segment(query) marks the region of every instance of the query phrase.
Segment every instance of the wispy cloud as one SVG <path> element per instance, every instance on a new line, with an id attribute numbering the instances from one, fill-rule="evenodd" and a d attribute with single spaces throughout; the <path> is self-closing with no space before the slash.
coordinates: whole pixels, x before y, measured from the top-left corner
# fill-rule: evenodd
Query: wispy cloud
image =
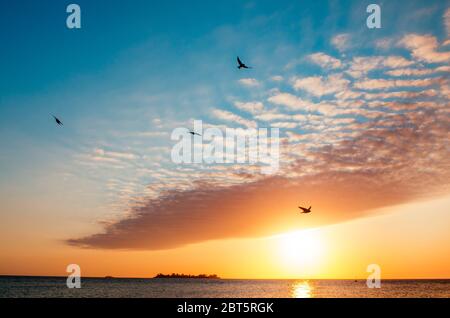
<path id="1" fill-rule="evenodd" d="M 238 124 L 249 128 L 253 128 L 257 126 L 256 122 L 251 120 L 246 119 L 238 115 L 228 111 L 219 109 L 214 109 L 213 111 L 213 115 L 217 118 L 224 121 Z"/>
<path id="2" fill-rule="evenodd" d="M 354 57 L 350 64 L 347 74 L 351 75 L 352 77 L 357 78 L 368 75 L 367 74 L 371 71 L 384 68 L 393 69 L 401 67 L 407 67 L 416 63 L 406 59 L 400 56 L 389 56 L 385 57 L 381 56 L 372 56 L 370 57 Z"/>
<path id="3" fill-rule="evenodd" d="M 302 99 L 294 95 L 287 93 L 278 93 L 268 98 L 269 102 L 274 104 L 284 106 L 290 109 L 294 110 L 309 109 L 311 105 L 312 104 L 308 101 L 302 100 Z"/>
<path id="4" fill-rule="evenodd" d="M 443 80 L 440 78 L 425 78 L 427 79 L 404 80 L 399 80 L 377 79 L 371 79 L 363 80 L 354 84 L 355 87 L 359 89 L 370 90 L 375 90 L 395 88 L 402 87 L 422 87 L 431 86 L 439 83 Z"/>
<path id="5" fill-rule="evenodd" d="M 450 72 L 450 66 L 440 66 L 434 69 L 430 68 L 415 69 L 411 68 L 397 69 L 384 72 L 388 75 L 397 77 L 404 76 L 421 76 L 430 75 L 436 73 L 446 72 Z"/>
<path id="6" fill-rule="evenodd" d="M 283 76 L 277 75 L 274 76 L 273 77 L 272 75 L 271 80 L 276 82 L 280 82 L 284 80 Z"/>
<path id="7" fill-rule="evenodd" d="M 241 84 L 248 87 L 255 87 L 260 85 L 260 82 L 254 78 L 242 78 L 244 79 L 240 79 L 239 82 Z"/>
<path id="8" fill-rule="evenodd" d="M 198 183 L 192 190 L 169 191 L 157 199 L 150 200 L 143 206 L 135 209 L 131 217 L 106 226 L 104 233 L 67 241 L 72 245 L 91 248 L 126 249 L 167 249 L 201 241 L 234 237 L 248 237 L 273 234 L 282 231 L 332 223 L 364 215 L 367 210 L 388 205 L 402 203 L 424 190 L 437 191 L 444 186 L 448 188 L 450 179 L 448 149 L 440 146 L 449 137 L 445 124 L 447 116 L 436 111 L 428 111 L 382 119 L 360 127 L 360 132 L 350 140 L 345 140 L 333 145 L 303 152 L 303 156 L 292 163 L 287 176 L 265 178 L 258 181 L 232 186 L 212 186 L 207 183 Z M 320 213 L 300 222 L 293 210 L 299 201 L 311 202 Z M 422 156 L 425 152 L 434 156 Z"/>
<path id="9" fill-rule="evenodd" d="M 327 77 L 317 76 L 308 77 L 302 78 L 294 78 L 293 83 L 293 87 L 297 90 L 303 90 L 315 96 L 319 97 L 336 93 L 345 89 L 346 89 L 350 82 L 350 81 L 346 79 L 340 74 L 334 74 Z"/>
<path id="10" fill-rule="evenodd" d="M 345 51 L 351 47 L 350 40 L 351 42 L 351 38 L 350 34 L 344 33 L 343 34 L 339 34 L 335 36 L 331 39 L 331 44 L 337 48 L 338 50 L 342 52 Z"/>
<path id="11" fill-rule="evenodd" d="M 401 39 L 400 44 L 406 48 L 411 50 L 412 56 L 416 59 L 428 63 L 441 63 L 450 61 L 450 51 L 442 52 L 438 50 L 439 45 L 437 40 L 435 36 L 430 35 L 408 34 Z"/>
<path id="12" fill-rule="evenodd" d="M 262 102 L 242 102 L 236 101 L 234 104 L 237 108 L 244 111 L 254 115 L 261 113 L 264 109 L 264 106 Z"/>
<path id="13" fill-rule="evenodd" d="M 375 42 L 375 47 L 379 49 L 386 50 L 392 47 L 393 43 L 394 43 L 394 39 L 392 38 L 380 38 L 382 39 L 377 39 Z"/>
<path id="14" fill-rule="evenodd" d="M 323 53 L 315 53 L 308 56 L 309 60 L 325 69 L 338 69 L 342 67 L 342 62 L 338 59 Z"/>

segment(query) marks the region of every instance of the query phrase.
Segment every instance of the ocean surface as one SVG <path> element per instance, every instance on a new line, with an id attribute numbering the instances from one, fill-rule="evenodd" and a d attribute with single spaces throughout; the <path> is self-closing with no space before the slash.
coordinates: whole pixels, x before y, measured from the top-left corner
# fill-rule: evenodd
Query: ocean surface
<path id="1" fill-rule="evenodd" d="M 49 298 L 59 297 L 130 298 L 155 298 L 159 297 L 178 298 L 200 298 L 204 297 L 217 298 L 299 298 L 322 297 L 332 298 L 341 297 L 387 297 L 391 298 L 406 297 L 418 298 L 427 297 L 450 297 L 450 280 L 383 280 L 380 289 L 369 289 L 364 280 L 259 280 L 197 279 L 137 279 L 101 278 L 81 278 L 81 289 L 67 289 L 65 277 L 32 277 L 4 276 L 0 279 L 0 298 L 18 297 Z"/>

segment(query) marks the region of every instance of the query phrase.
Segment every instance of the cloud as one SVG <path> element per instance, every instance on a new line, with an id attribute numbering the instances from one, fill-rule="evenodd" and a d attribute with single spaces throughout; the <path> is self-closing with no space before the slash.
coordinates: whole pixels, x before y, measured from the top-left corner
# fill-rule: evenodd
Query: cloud
<path id="1" fill-rule="evenodd" d="M 389 56 L 382 59 L 382 65 L 387 68 L 392 68 L 405 67 L 410 66 L 414 64 L 414 62 L 406 59 L 404 57 L 398 56 Z"/>
<path id="2" fill-rule="evenodd" d="M 356 57 L 351 61 L 349 69 L 347 70 L 347 74 L 348 74 L 355 78 L 359 78 L 366 75 L 371 71 L 386 68 L 393 69 L 401 67 L 406 67 L 410 66 L 415 63 L 400 56 L 389 56 L 385 57 L 379 56 L 373 56 L 371 57 Z"/>
<path id="3" fill-rule="evenodd" d="M 126 162 L 132 161 L 139 158 L 138 157 L 138 156 L 132 153 L 128 152 L 110 151 L 101 148 L 97 148 L 93 150 L 92 154 L 88 155 L 87 159 L 96 162 L 108 164 L 120 164 Z"/>
<path id="4" fill-rule="evenodd" d="M 338 69 L 342 67 L 343 66 L 341 61 L 340 60 L 323 53 L 315 53 L 308 56 L 309 60 L 325 69 Z"/>
<path id="5" fill-rule="evenodd" d="M 259 102 L 245 102 L 247 103 L 237 101 L 237 102 L 234 103 L 235 107 L 239 109 L 254 115 L 261 113 L 264 109 L 264 107 L 263 103 Z"/>
<path id="6" fill-rule="evenodd" d="M 354 85 L 355 88 L 366 90 L 377 90 L 394 88 L 403 87 L 424 87 L 433 85 L 438 84 L 442 82 L 442 78 L 425 78 L 427 79 L 405 80 L 398 80 L 376 79 L 369 79 L 357 82 Z"/>
<path id="7" fill-rule="evenodd" d="M 361 77 L 365 75 L 370 71 L 377 69 L 380 66 L 382 58 L 378 57 L 354 57 L 350 65 L 350 67 L 347 71 L 348 74 L 355 78 L 357 78 Z"/>
<path id="8" fill-rule="evenodd" d="M 441 88 L 440 92 L 441 96 L 447 99 L 447 103 L 450 99 L 450 80 L 448 79 L 441 83 Z"/>
<path id="9" fill-rule="evenodd" d="M 430 90 L 422 90 L 418 92 L 408 91 L 383 92 L 381 93 L 364 93 L 363 95 L 366 100 L 381 99 L 390 99 L 394 98 L 399 99 L 413 99 L 426 98 L 435 97 L 439 94 L 438 93 L 437 91 L 433 89 L 428 89 Z M 382 105 L 387 105 L 383 101 Z"/>
<path id="10" fill-rule="evenodd" d="M 297 157 L 286 169 L 287 174 L 229 186 L 198 182 L 193 189 L 166 191 L 156 198 L 147 200 L 143 205 L 134 208 L 130 215 L 105 226 L 103 232 L 84 237 L 71 239 L 66 243 L 79 247 L 105 249 L 130 249 L 153 250 L 167 249 L 208 240 L 242 237 L 256 237 L 276 234 L 290 230 L 330 224 L 367 215 L 368 210 L 405 202 L 421 196 L 423 192 L 436 193 L 450 189 L 450 159 L 446 145 L 448 138 L 447 114 L 435 109 L 381 118 L 370 123 L 350 124 L 361 129 L 350 140 L 344 139 L 332 145 L 312 148 L 292 148 Z M 312 214 L 308 219 L 298 218 L 296 211 L 297 202 L 309 202 L 319 213 Z M 308 140 L 299 138 L 300 143 Z M 344 132 L 336 136 L 346 136 Z M 297 149 L 303 149 L 300 154 Z"/>
<path id="11" fill-rule="evenodd" d="M 272 110 L 273 111 L 266 111 L 256 116 L 255 115 L 255 119 L 268 122 L 276 120 L 290 120 L 292 119 L 292 115 L 281 113 L 277 112 Z"/>
<path id="12" fill-rule="evenodd" d="M 450 61 L 450 51 L 444 52 L 437 51 L 438 47 L 438 42 L 436 38 L 432 35 L 428 35 L 408 34 L 403 37 L 399 43 L 402 46 L 410 50 L 413 57 L 418 60 L 423 62 L 430 63 L 442 63 Z"/>
<path id="13" fill-rule="evenodd" d="M 433 70 L 431 69 L 417 69 L 405 68 L 407 69 L 403 69 L 391 70 L 384 73 L 391 76 L 399 77 L 402 76 L 420 76 L 429 75 L 433 73 Z"/>
<path id="14" fill-rule="evenodd" d="M 243 85 L 249 87 L 255 87 L 260 85 L 259 81 L 253 78 L 242 78 L 244 79 L 240 79 L 238 82 Z"/>
<path id="15" fill-rule="evenodd" d="M 350 35 L 345 33 L 344 34 L 340 34 L 333 37 L 331 41 L 331 44 L 337 48 L 340 52 L 342 52 L 346 50 L 350 47 Z"/>
<path id="16" fill-rule="evenodd" d="M 274 76 L 272 76 L 271 79 L 272 81 L 279 82 L 284 80 L 284 78 L 282 76 L 278 75 Z"/>
<path id="17" fill-rule="evenodd" d="M 249 128 L 254 128 L 257 126 L 256 122 L 244 118 L 231 112 L 219 109 L 214 109 L 212 113 L 217 118 L 221 120 L 229 122 L 236 123 L 240 125 L 245 126 Z"/>
<path id="18" fill-rule="evenodd" d="M 387 50 L 388 49 L 392 46 L 394 40 L 391 38 L 383 38 L 375 41 L 375 47 L 379 49 Z"/>
<path id="19" fill-rule="evenodd" d="M 441 45 L 445 46 L 450 45 L 450 6 L 446 11 L 443 16 L 444 21 L 444 25 L 446 29 L 447 36 L 447 40 L 443 42 L 443 44 Z"/>
<path id="20" fill-rule="evenodd" d="M 430 68 L 419 69 L 415 69 L 409 68 L 392 70 L 385 72 L 388 75 L 397 77 L 404 76 L 421 76 L 428 75 L 441 72 L 450 72 L 450 66 L 441 66 L 434 69 Z"/>
<path id="21" fill-rule="evenodd" d="M 269 102 L 274 104 L 284 106 L 290 109 L 295 110 L 308 109 L 311 107 L 312 103 L 308 101 L 306 101 L 294 95 L 287 93 L 278 93 L 268 98 Z"/>
<path id="22" fill-rule="evenodd" d="M 288 129 L 292 129 L 297 127 L 298 125 L 298 123 L 292 122 L 275 122 L 271 124 L 271 127 L 283 128 Z"/>
<path id="23" fill-rule="evenodd" d="M 316 76 L 301 78 L 294 78 L 293 87 L 297 90 L 303 90 L 315 96 L 319 97 L 336 93 L 345 89 L 346 89 L 350 81 L 344 78 L 343 78 L 342 74 L 333 74 L 326 78 L 321 76 Z"/>

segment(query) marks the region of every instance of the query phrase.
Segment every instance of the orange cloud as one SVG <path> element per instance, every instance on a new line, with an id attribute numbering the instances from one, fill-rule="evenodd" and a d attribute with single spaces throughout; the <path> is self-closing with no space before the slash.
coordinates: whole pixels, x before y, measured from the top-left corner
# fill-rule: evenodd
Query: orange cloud
<path id="1" fill-rule="evenodd" d="M 439 46 L 437 40 L 434 36 L 430 35 L 408 34 L 401 39 L 400 44 L 408 49 L 410 49 L 413 57 L 420 61 L 431 63 L 442 63 L 450 61 L 450 52 L 446 51 L 446 52 L 437 51 Z"/>
<path id="2" fill-rule="evenodd" d="M 342 62 L 338 59 L 323 53 L 316 53 L 309 55 L 309 59 L 314 63 L 326 69 L 338 69 L 342 67 Z"/>
<path id="3" fill-rule="evenodd" d="M 425 78 L 427 79 L 404 80 L 398 80 L 376 79 L 369 79 L 354 83 L 355 88 L 366 90 L 375 90 L 395 88 L 402 87 L 423 87 L 430 86 L 441 83 L 444 80 L 441 78 Z"/>
<path id="4" fill-rule="evenodd" d="M 334 94 L 347 88 L 350 82 L 350 81 L 346 79 L 340 74 L 334 74 L 325 78 L 321 76 L 316 76 L 300 78 L 295 78 L 293 82 L 293 87 L 297 90 L 303 90 L 315 96 L 320 97 L 326 95 Z"/>
<path id="5" fill-rule="evenodd" d="M 193 189 L 166 191 L 156 198 L 149 199 L 141 206 L 135 207 L 129 216 L 106 226 L 104 232 L 85 237 L 68 240 L 71 245 L 89 248 L 116 249 L 144 249 L 153 250 L 173 248 L 188 244 L 210 240 L 238 237 L 255 237 L 283 232 L 287 230 L 324 225 L 364 216 L 369 209 L 400 203 L 429 194 L 450 190 L 450 160 L 448 142 L 450 136 L 448 115 L 441 107 L 408 113 L 386 115 L 366 123 L 350 123 L 346 128 L 360 131 L 352 138 L 318 148 L 304 148 L 302 153 L 292 153 L 297 158 L 283 170 L 283 175 L 263 178 L 236 185 L 227 186 L 205 181 L 197 183 Z M 307 218 L 299 217 L 296 206 L 300 204 L 312 204 L 314 213 Z"/>
<path id="6" fill-rule="evenodd" d="M 358 78 L 364 76 L 369 72 L 378 69 L 386 68 L 393 69 L 401 67 L 406 67 L 410 66 L 415 63 L 400 56 L 389 56 L 385 57 L 381 56 L 372 56 L 370 57 L 356 57 L 351 61 L 350 66 L 347 72 L 351 77 Z"/>

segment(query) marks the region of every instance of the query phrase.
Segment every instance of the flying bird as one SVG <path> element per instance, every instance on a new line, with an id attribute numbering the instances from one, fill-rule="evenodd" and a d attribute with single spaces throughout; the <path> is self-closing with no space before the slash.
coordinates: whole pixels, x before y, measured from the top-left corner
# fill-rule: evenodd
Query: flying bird
<path id="1" fill-rule="evenodd" d="M 194 136 L 197 135 L 197 136 L 201 136 L 201 135 L 195 132 L 191 131 L 189 131 L 190 134 Z"/>
<path id="2" fill-rule="evenodd" d="M 312 209 L 311 205 L 309 208 L 299 207 L 301 206 L 297 207 L 303 211 L 300 213 L 305 214 L 311 213 L 311 207 Z"/>
<path id="3" fill-rule="evenodd" d="M 239 57 L 237 57 L 237 61 L 239 65 L 238 64 L 238 69 L 243 69 L 241 68 L 247 69 L 251 69 L 251 67 L 249 67 L 242 62 Z"/>
<path id="4" fill-rule="evenodd" d="M 56 116 L 52 115 L 55 120 L 57 124 L 57 125 L 62 126 L 63 126 L 63 124 Z"/>

